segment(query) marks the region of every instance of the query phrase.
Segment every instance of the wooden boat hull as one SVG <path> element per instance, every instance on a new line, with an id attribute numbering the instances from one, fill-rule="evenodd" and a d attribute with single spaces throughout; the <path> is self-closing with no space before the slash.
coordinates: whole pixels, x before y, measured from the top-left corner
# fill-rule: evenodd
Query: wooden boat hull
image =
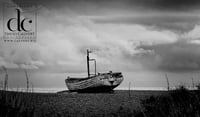
<path id="1" fill-rule="evenodd" d="M 121 73 L 119 72 L 117 73 L 105 73 L 99 74 L 95 76 L 93 76 L 89 78 L 81 78 L 83 79 L 77 78 L 70 78 L 68 77 L 65 81 L 66 84 L 69 90 L 69 91 L 76 92 L 108 92 L 113 91 L 113 89 L 120 85 L 123 80 L 123 77 Z"/>

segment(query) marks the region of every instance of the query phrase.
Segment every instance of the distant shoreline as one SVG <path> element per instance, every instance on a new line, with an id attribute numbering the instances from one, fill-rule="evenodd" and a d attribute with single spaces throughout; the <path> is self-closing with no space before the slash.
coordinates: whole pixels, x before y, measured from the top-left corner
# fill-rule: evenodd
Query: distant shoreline
<path id="1" fill-rule="evenodd" d="M 128 94 L 129 92 L 132 93 L 149 93 L 147 94 L 151 95 L 155 93 L 157 94 L 158 93 L 162 93 L 169 92 L 171 91 L 164 90 L 121 90 L 117 89 L 119 90 L 113 90 L 115 91 L 111 93 L 109 92 L 102 92 L 90 93 L 86 93 L 70 92 L 69 90 L 65 90 L 54 92 L 31 92 L 21 91 L 7 90 L 9 91 L 0 90 L 0 92 L 14 93 L 18 93 L 31 94 L 113 94 L 124 93 Z M 172 91 L 174 90 L 170 90 Z"/>
<path id="2" fill-rule="evenodd" d="M 33 90 L 33 92 L 40 93 L 54 93 L 64 91 L 68 91 L 67 87 L 65 88 L 34 88 L 29 90 Z M 132 88 L 131 89 L 131 90 L 138 91 L 166 91 L 168 90 L 164 87 L 134 87 Z M 26 92 L 26 88 L 10 88 L 7 90 L 11 91 Z M 113 89 L 116 90 L 130 90 L 127 88 L 115 88 L 117 89 Z"/>

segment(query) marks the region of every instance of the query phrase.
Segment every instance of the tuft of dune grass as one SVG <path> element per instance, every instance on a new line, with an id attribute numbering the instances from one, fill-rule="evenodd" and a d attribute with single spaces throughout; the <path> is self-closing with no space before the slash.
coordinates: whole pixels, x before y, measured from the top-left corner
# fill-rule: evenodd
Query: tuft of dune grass
<path id="1" fill-rule="evenodd" d="M 200 90 L 190 91 L 184 86 L 180 86 L 180 87 L 174 90 L 170 91 L 169 95 L 161 96 L 151 96 L 151 97 L 147 99 L 142 101 L 143 105 L 143 106 L 145 109 L 145 114 L 149 117 L 200 117 Z"/>

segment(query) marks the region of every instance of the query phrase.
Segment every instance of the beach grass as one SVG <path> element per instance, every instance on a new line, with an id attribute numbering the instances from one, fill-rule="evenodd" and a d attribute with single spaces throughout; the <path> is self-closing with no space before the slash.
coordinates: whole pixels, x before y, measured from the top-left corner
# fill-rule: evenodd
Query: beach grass
<path id="1" fill-rule="evenodd" d="M 199 117 L 200 103 L 199 97 L 200 99 L 199 91 L 189 91 L 186 89 L 179 89 L 171 91 L 137 91 L 117 90 L 113 93 L 71 93 L 67 92 L 57 93 L 32 93 L 18 92 L 4 91 L 0 91 L 0 116 L 3 117 L 64 117 L 97 117 L 95 116 L 104 117 L 162 117 L 178 117 L 182 115 L 187 116 Z"/>

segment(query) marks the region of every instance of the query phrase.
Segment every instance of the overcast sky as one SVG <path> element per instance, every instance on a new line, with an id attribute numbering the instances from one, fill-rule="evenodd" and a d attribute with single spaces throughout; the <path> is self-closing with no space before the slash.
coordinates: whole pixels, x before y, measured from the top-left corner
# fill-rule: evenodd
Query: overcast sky
<path id="1" fill-rule="evenodd" d="M 123 73 L 125 79 L 120 87 L 125 89 L 128 85 L 128 81 L 132 83 L 133 87 L 166 87 L 166 83 L 164 75 L 166 72 L 169 77 L 171 85 L 175 86 L 181 83 L 191 84 L 192 76 L 196 82 L 200 80 L 200 27 L 199 23 L 200 19 L 200 0 L 55 0 L 42 0 L 40 1 L 28 0 L 36 4 L 37 17 L 37 43 L 4 43 L 1 39 L 0 44 L 0 66 L 4 66 L 8 68 L 9 76 L 9 81 L 10 87 L 21 87 L 25 86 L 25 76 L 22 69 L 27 69 L 31 80 L 36 87 L 65 87 L 64 80 L 68 75 L 86 75 L 86 49 L 90 49 L 94 52 L 90 55 L 97 60 L 97 71 L 102 72 L 106 72 L 110 70 L 115 71 L 119 71 Z M 13 0 L 15 1 L 0 0 L 1 6 L 4 2 L 18 4 L 24 0 Z M 1 69 L 1 82 L 4 78 L 4 73 Z M 3 12 L 1 8 L 0 16 L 1 25 Z M 2 39 L 2 30 L 0 33 Z"/>

